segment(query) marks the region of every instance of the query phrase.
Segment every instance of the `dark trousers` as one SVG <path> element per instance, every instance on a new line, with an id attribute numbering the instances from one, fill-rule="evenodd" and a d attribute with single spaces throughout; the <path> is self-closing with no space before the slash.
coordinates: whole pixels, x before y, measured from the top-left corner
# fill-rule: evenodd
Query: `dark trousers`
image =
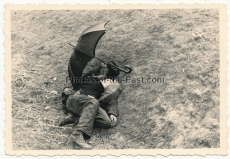
<path id="1" fill-rule="evenodd" d="M 107 114 L 105 110 L 100 107 L 99 104 L 98 100 L 92 97 L 82 94 L 76 94 L 69 96 L 69 97 L 66 104 L 66 109 L 72 113 L 77 114 L 79 117 L 80 115 L 78 126 L 77 124 L 76 130 L 80 130 L 81 131 L 90 137 L 92 134 L 93 127 L 102 128 L 110 128 L 111 126 L 111 121 Z"/>

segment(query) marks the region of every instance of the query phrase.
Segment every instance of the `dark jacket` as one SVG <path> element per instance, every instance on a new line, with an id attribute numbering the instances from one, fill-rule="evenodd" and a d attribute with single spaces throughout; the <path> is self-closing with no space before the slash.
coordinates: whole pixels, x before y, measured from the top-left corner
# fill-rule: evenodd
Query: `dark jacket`
<path id="1" fill-rule="evenodd" d="M 116 81 L 113 83 L 112 83 L 105 88 L 104 91 L 101 96 L 98 100 L 100 104 L 100 107 L 104 109 L 107 113 L 108 115 L 112 114 L 116 116 L 118 115 L 118 97 L 120 94 L 122 90 L 121 85 Z M 64 88 L 62 94 L 62 102 L 64 106 L 66 106 L 66 102 L 69 96 L 74 94 L 76 93 L 73 89 L 69 88 Z"/>

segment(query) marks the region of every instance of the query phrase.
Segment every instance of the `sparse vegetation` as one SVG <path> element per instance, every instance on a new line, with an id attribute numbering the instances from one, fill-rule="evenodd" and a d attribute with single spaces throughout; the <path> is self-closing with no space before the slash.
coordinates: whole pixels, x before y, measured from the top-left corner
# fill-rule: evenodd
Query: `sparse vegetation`
<path id="1" fill-rule="evenodd" d="M 67 140 L 74 126 L 69 125 L 62 127 L 57 126 L 58 119 L 64 115 L 61 103 L 61 92 L 66 79 L 68 61 L 73 50 L 66 42 L 70 42 L 75 45 L 81 33 L 88 27 L 99 22 L 111 20 L 106 27 L 108 31 L 99 42 L 96 51 L 97 56 L 103 59 L 117 61 L 121 67 L 127 64 L 133 66 L 132 74 L 120 74 L 121 78 L 129 77 L 164 78 L 164 83 L 140 83 L 136 84 L 122 83 L 124 89 L 119 98 L 119 110 L 118 125 L 111 129 L 95 129 L 93 136 L 88 142 L 93 145 L 93 149 L 126 149 L 131 148 L 135 149 L 176 148 L 218 148 L 220 143 L 219 134 L 219 112 L 220 107 L 219 78 L 219 39 L 218 10 L 213 9 L 209 10 L 193 9 L 195 10 L 110 10 L 54 11 L 50 10 L 38 11 L 11 11 L 12 29 L 11 33 L 12 39 L 12 99 L 13 149 L 30 149 L 37 150 L 44 149 L 48 150 L 55 149 L 78 149 Z M 92 69 L 97 62 L 93 60 L 86 69 Z"/>

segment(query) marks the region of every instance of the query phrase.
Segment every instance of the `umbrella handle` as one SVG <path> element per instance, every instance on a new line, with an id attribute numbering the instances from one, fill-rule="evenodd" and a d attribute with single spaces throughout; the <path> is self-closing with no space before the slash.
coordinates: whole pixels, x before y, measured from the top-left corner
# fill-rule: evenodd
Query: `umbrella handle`
<path id="1" fill-rule="evenodd" d="M 132 70 L 132 68 L 130 66 L 126 65 L 125 64 L 125 69 L 123 69 L 119 67 L 117 67 L 118 69 L 126 73 L 130 73 Z"/>
<path id="2" fill-rule="evenodd" d="M 133 70 L 132 69 L 130 66 L 126 65 L 125 64 L 125 69 L 119 67 L 115 65 L 108 63 L 109 65 L 113 65 L 112 66 L 117 68 L 121 71 L 126 72 L 124 73 L 129 73 Z"/>

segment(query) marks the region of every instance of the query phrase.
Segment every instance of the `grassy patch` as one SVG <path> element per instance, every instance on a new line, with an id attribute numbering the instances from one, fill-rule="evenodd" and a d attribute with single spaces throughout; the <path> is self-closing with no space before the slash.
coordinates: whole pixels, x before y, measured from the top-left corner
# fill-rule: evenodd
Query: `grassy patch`
<path id="1" fill-rule="evenodd" d="M 219 29 L 218 20 L 219 15 L 217 10 L 206 10 L 197 9 L 193 10 L 126 10 L 54 11 L 12 11 L 12 29 L 11 33 L 12 39 L 12 89 L 13 149 L 77 149 L 67 140 L 72 130 L 71 125 L 63 127 L 57 127 L 57 121 L 63 114 L 61 102 L 61 92 L 67 73 L 68 61 L 73 50 L 65 43 L 69 42 L 75 45 L 81 33 L 88 27 L 99 22 L 111 20 L 106 27 L 108 31 L 99 42 L 96 51 L 96 55 L 106 60 L 113 60 L 118 62 L 120 66 L 129 65 L 133 67 L 132 74 L 121 74 L 120 78 L 137 77 L 164 78 L 165 83 L 122 83 L 124 90 L 119 98 L 119 107 L 120 111 L 118 125 L 114 128 L 106 130 L 96 129 L 90 141 L 94 149 L 116 149 L 141 148 L 145 149 L 158 148 L 180 148 L 219 147 L 219 96 Z M 97 61 L 93 60 L 86 69 L 91 69 L 96 65 Z"/>

